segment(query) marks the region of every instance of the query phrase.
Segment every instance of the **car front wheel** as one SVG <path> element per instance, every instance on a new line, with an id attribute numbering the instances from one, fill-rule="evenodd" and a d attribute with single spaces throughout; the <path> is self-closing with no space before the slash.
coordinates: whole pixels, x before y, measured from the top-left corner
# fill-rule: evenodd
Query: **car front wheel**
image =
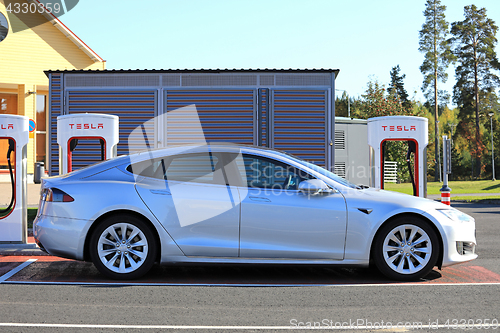
<path id="1" fill-rule="evenodd" d="M 403 218 L 398 218 L 384 225 L 378 234 L 374 244 L 374 257 L 376 266 L 384 275 L 391 279 L 408 281 L 418 279 L 428 274 L 436 264 L 440 250 L 440 244 L 435 231 L 428 223 L 420 219 L 412 217 L 405 217 Z"/>
<path id="2" fill-rule="evenodd" d="M 156 240 L 153 233 L 147 224 L 137 217 L 121 214 L 107 218 L 101 222 L 94 231 L 90 240 L 90 255 L 93 262 L 97 269 L 103 274 L 114 279 L 136 279 L 148 272 L 154 263 L 156 251 Z"/>

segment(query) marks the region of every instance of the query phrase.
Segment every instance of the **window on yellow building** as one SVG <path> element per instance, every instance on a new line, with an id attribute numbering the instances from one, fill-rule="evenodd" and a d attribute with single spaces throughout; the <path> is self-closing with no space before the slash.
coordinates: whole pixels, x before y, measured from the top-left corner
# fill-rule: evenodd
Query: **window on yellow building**
<path id="1" fill-rule="evenodd" d="M 17 109 L 17 94 L 4 94 L 0 93 L 0 113 L 3 114 L 17 114 L 18 110 Z"/>

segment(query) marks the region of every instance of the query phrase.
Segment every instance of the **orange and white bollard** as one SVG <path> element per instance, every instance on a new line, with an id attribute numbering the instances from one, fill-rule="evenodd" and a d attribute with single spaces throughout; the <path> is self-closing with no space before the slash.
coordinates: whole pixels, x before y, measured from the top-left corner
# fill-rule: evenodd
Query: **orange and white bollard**
<path id="1" fill-rule="evenodd" d="M 451 202 L 451 189 L 448 187 L 440 189 L 441 193 L 441 203 L 445 204 L 450 206 Z"/>

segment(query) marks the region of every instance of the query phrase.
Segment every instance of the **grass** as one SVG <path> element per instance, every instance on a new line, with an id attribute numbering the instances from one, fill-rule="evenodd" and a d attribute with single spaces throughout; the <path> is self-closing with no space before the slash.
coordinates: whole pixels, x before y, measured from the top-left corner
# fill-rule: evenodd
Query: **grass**
<path id="1" fill-rule="evenodd" d="M 451 201 L 458 201 L 471 202 L 478 203 L 495 204 L 499 204 L 500 202 L 500 196 L 458 196 L 454 198 L 451 198 Z"/>
<path id="2" fill-rule="evenodd" d="M 33 222 L 36 216 L 37 212 L 37 208 L 29 208 L 28 207 L 27 212 L 28 228 L 32 228 L 33 226 Z"/>
<path id="3" fill-rule="evenodd" d="M 478 181 L 450 181 L 448 185 L 452 190 L 451 194 L 466 194 L 489 193 L 500 193 L 500 180 L 493 181 L 491 180 L 480 180 Z M 413 192 L 411 183 L 394 184 L 392 183 L 385 183 L 384 189 L 401 193 L 412 194 Z M 439 191 L 442 186 L 442 183 L 436 182 L 427 182 L 427 194 L 430 195 L 437 194 L 442 193 Z M 496 199 L 500 198 L 500 196 L 494 196 Z"/>

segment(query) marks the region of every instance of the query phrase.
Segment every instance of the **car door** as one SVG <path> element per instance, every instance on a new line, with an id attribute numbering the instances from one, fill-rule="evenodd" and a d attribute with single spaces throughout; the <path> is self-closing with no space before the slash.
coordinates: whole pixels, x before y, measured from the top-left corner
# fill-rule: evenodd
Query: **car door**
<path id="1" fill-rule="evenodd" d="M 321 259 L 343 259 L 346 230 L 346 205 L 343 196 L 338 192 L 329 194 L 307 195 L 298 190 L 299 182 L 315 178 L 305 172 L 279 161 L 256 155 L 244 154 L 239 170 L 244 170 L 243 178 L 245 186 L 240 187 L 241 207 L 240 257 L 245 258 Z"/>
<path id="2" fill-rule="evenodd" d="M 237 257 L 239 244 L 239 216 L 240 212 L 238 188 L 226 185 L 222 163 L 222 156 L 217 153 L 206 152 L 177 155 L 144 162 L 150 166 L 136 166 L 144 178 L 136 183 L 136 189 L 142 199 L 151 211 L 165 228 L 186 256 L 221 257 Z"/>

